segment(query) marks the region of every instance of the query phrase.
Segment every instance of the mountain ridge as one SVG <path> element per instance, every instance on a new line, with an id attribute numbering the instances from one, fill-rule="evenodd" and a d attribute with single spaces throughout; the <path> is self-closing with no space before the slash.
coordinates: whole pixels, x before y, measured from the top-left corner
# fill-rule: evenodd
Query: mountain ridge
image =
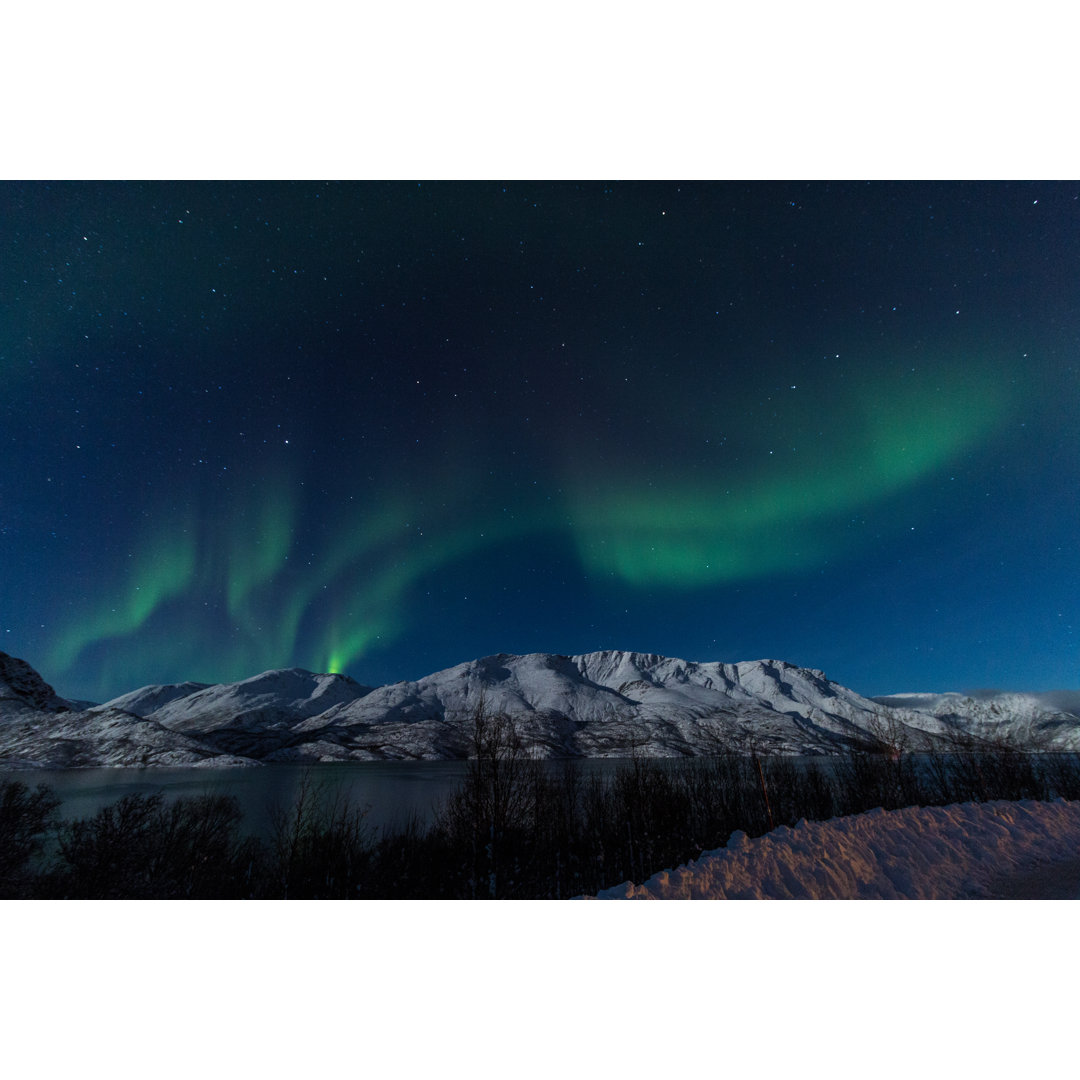
<path id="1" fill-rule="evenodd" d="M 272 669 L 231 684 L 190 683 L 148 685 L 89 708 L 59 698 L 29 665 L 0 653 L 0 768 L 75 767 L 82 765 L 224 765 L 299 762 L 461 758 L 468 755 L 472 720 L 478 709 L 511 717 L 528 753 L 543 757 L 691 756 L 723 749 L 800 754 L 827 754 L 876 745 L 923 749 L 965 735 L 1026 741 L 1050 749 L 1080 750 L 1080 715 L 1045 704 L 1038 695 L 909 694 L 870 699 L 828 678 L 822 671 L 772 659 L 739 662 L 693 661 L 625 650 L 602 650 L 578 655 L 498 653 L 470 660 L 417 679 L 369 687 L 341 674 L 310 672 L 300 668 Z M 2 680 L 8 670 L 17 689 Z"/>

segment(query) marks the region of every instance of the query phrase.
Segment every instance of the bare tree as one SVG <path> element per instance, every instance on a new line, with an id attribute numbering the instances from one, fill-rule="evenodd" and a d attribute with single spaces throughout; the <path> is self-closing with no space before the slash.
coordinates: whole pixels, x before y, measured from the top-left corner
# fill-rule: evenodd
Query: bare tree
<path id="1" fill-rule="evenodd" d="M 472 861 L 471 892 L 474 897 L 496 898 L 507 895 L 510 884 L 508 872 L 511 868 L 504 857 L 511 848 L 511 834 L 527 830 L 531 823 L 535 785 L 532 781 L 536 763 L 528 754 L 512 719 L 506 715 L 490 713 L 482 696 L 473 711 L 468 765 L 465 780 L 449 799 L 442 813 L 443 822 L 451 836 L 468 848 Z"/>
<path id="2" fill-rule="evenodd" d="M 374 837 L 365 820 L 368 808 L 359 806 L 326 781 L 316 783 L 310 770 L 305 770 L 291 804 L 276 807 L 271 813 L 271 844 L 276 887 L 282 898 L 355 898 L 374 849 Z"/>

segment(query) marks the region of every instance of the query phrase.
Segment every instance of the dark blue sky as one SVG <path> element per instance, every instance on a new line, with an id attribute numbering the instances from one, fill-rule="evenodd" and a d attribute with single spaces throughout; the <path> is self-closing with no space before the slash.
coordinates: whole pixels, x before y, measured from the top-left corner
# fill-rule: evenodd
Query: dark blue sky
<path id="1" fill-rule="evenodd" d="M 994 687 L 1038 690 L 1078 686 L 1078 357 L 1080 353 L 1080 185 L 1061 183 L 8 183 L 0 184 L 0 442 L 0 649 L 28 659 L 63 695 L 103 699 L 150 682 L 233 680 L 281 665 L 345 671 L 368 684 L 413 677 L 490 652 L 633 649 L 701 660 L 787 658 L 866 693 Z"/>

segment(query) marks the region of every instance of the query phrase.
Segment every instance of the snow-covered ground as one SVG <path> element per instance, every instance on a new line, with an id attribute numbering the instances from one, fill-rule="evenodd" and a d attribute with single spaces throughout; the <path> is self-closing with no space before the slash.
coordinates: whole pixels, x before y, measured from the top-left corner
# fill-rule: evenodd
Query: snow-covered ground
<path id="1" fill-rule="evenodd" d="M 661 871 L 639 886 L 628 882 L 599 894 L 598 899 L 1080 899 L 1080 802 L 996 802 L 870 812 L 823 822 L 800 821 L 794 828 L 781 827 L 754 840 L 737 831 L 724 847 L 676 869 Z"/>

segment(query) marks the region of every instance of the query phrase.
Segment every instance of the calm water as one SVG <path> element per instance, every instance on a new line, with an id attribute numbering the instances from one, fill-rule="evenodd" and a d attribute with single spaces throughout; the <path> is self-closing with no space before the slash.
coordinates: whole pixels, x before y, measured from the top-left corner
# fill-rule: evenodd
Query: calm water
<path id="1" fill-rule="evenodd" d="M 60 815 L 67 820 L 92 816 L 97 810 L 129 793 L 148 794 L 162 789 L 168 798 L 224 793 L 236 797 L 244 814 L 243 831 L 266 834 L 274 807 L 291 805 L 305 777 L 369 810 L 365 821 L 376 828 L 404 822 L 412 813 L 426 821 L 466 774 L 466 761 L 395 761 L 303 765 L 277 764 L 258 767 L 210 769 L 147 769 L 117 768 L 0 772 L 0 780 L 18 780 L 32 788 L 41 783 L 51 786 L 61 800 Z M 594 772 L 609 773 L 625 761 L 620 759 L 578 761 L 582 776 Z M 561 768 L 558 761 L 548 767 Z"/>

